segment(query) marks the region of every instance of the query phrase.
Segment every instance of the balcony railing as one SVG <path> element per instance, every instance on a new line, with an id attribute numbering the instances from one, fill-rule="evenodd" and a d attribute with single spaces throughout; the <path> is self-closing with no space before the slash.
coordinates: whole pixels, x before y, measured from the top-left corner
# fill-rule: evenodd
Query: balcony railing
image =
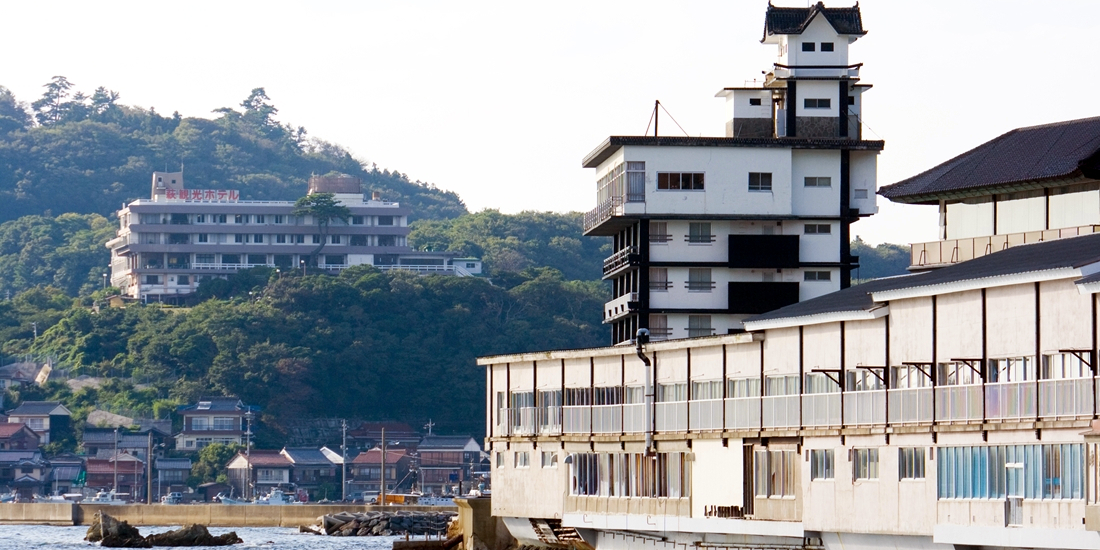
<path id="1" fill-rule="evenodd" d="M 623 432 L 623 406 L 619 404 L 613 405 L 598 405 L 592 406 L 592 433 L 606 434 L 619 433 Z"/>
<path id="2" fill-rule="evenodd" d="M 798 428 L 802 424 L 799 415 L 799 404 L 801 397 L 797 395 L 783 395 L 779 396 L 762 396 L 763 422 L 763 428 Z"/>
<path id="3" fill-rule="evenodd" d="M 1051 240 L 1100 232 L 1100 224 L 1067 228 L 947 240 L 911 244 L 911 268 L 934 267 L 952 264 L 980 257 L 1018 245 Z"/>
<path id="4" fill-rule="evenodd" d="M 761 426 L 761 403 L 759 397 L 726 398 L 725 425 L 727 429 L 759 429 Z"/>
<path id="5" fill-rule="evenodd" d="M 607 323 L 624 316 L 630 313 L 633 309 L 630 304 L 638 302 L 638 293 L 631 292 L 605 303 L 604 310 L 604 315 L 603 322 Z"/>
<path id="6" fill-rule="evenodd" d="M 591 416 L 591 410 L 589 406 L 565 406 L 563 409 L 563 424 L 564 432 L 569 434 L 580 433 L 590 433 L 592 429 Z"/>
<path id="7" fill-rule="evenodd" d="M 866 391 L 850 391 L 844 393 L 844 425 L 884 425 L 886 421 L 886 390 L 868 390 Z"/>
<path id="8" fill-rule="evenodd" d="M 669 402 L 658 402 L 655 407 L 656 431 L 661 432 L 684 432 L 687 428 L 687 401 L 673 401 Z"/>
<path id="9" fill-rule="evenodd" d="M 985 409 L 987 418 L 1004 420 L 1033 419 L 1037 417 L 1037 390 L 1035 381 L 988 383 L 985 387 Z"/>
<path id="10" fill-rule="evenodd" d="M 642 403 L 637 403 L 633 404 L 627 404 L 623 406 L 623 433 L 642 433 L 647 430 L 646 419 L 646 406 Z"/>
<path id="11" fill-rule="evenodd" d="M 982 407 L 982 385 L 957 385 L 955 386 L 942 386 L 935 388 L 935 420 L 939 422 L 979 422 L 983 420 Z"/>
<path id="12" fill-rule="evenodd" d="M 933 391 L 931 387 L 925 388 L 908 388 L 888 390 L 889 406 L 889 423 L 894 424 L 908 424 L 931 423 L 933 419 Z"/>
<path id="13" fill-rule="evenodd" d="M 554 406 L 542 407 L 538 409 L 538 433 L 545 435 L 559 435 L 562 433 L 561 412 L 562 407 Z"/>
<path id="14" fill-rule="evenodd" d="M 841 427 L 841 393 L 804 394 L 802 398 L 802 425 L 809 427 Z"/>
<path id="15" fill-rule="evenodd" d="M 603 265 L 603 275 L 606 277 L 628 266 L 636 264 L 639 252 L 638 247 L 634 246 L 628 246 L 618 251 L 604 260 Z"/>
<path id="16" fill-rule="evenodd" d="M 1094 391 L 1094 381 L 1090 378 L 1077 378 L 1079 379 L 1039 380 L 1039 394 L 1040 416 L 1044 418 L 1060 418 L 1091 417 L 1093 413 Z"/>
<path id="17" fill-rule="evenodd" d="M 534 435 L 536 427 L 537 411 L 536 407 L 523 407 L 517 408 L 509 409 L 510 419 L 510 433 L 513 435 Z"/>
<path id="18" fill-rule="evenodd" d="M 723 408 L 723 399 L 707 399 L 705 400 L 695 400 L 689 401 L 689 427 L 693 431 L 722 430 L 724 427 Z"/>
<path id="19" fill-rule="evenodd" d="M 586 232 L 596 227 L 602 223 L 617 215 L 619 216 L 623 215 L 623 197 L 612 197 L 599 204 L 596 208 L 584 214 L 583 225 L 584 231 Z"/>

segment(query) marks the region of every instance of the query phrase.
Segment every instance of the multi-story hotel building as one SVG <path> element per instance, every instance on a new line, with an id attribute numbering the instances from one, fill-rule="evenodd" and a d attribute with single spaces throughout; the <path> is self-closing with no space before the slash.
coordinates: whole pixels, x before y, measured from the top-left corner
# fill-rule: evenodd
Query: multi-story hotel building
<path id="1" fill-rule="evenodd" d="M 629 340 L 638 328 L 648 328 L 655 340 L 741 331 L 743 318 L 847 287 L 858 260 L 849 253 L 849 224 L 876 211 L 876 158 L 885 143 L 861 139 L 862 94 L 871 87 L 859 81 L 860 64 L 849 63 L 849 46 L 864 34 L 859 8 L 826 8 L 820 4 L 810 8 L 767 8 L 763 42 L 777 47 L 778 58 L 761 85 L 722 89 L 717 95 L 727 100 L 726 137 L 612 136 L 583 159 L 583 167 L 596 169 L 597 205 L 584 219 L 584 234 L 612 236 L 614 253 L 604 261 L 604 278 L 612 282 L 613 299 L 605 305 L 604 321 L 612 326 L 612 344 Z"/>
<path id="2" fill-rule="evenodd" d="M 941 205 L 941 241 L 913 245 L 913 274 L 871 281 L 740 319 L 743 333 L 600 348 L 480 358 L 487 371 L 487 450 L 492 452 L 493 512 L 522 544 L 596 549 L 705 547 L 714 548 L 1053 548 L 1100 549 L 1100 384 L 1096 371 L 1100 355 L 1100 235 L 1093 230 L 1100 217 L 1100 121 L 1090 119 L 1017 130 L 910 179 L 882 189 L 890 200 Z M 801 14 L 829 22 L 821 5 L 803 10 L 769 8 L 768 24 Z"/>
<path id="3" fill-rule="evenodd" d="M 442 273 L 462 276 L 481 273 L 481 262 L 475 259 L 456 259 L 456 253 L 415 251 L 407 245 L 409 209 L 381 199 L 375 192 L 370 200 L 364 198 L 359 179 L 347 176 L 314 176 L 310 180 L 308 193 L 330 193 L 351 212 L 347 223 L 335 219 L 325 232 L 311 216 L 294 216 L 295 202 L 239 200 L 239 191 L 190 189 L 184 187 L 182 172 L 154 172 L 151 199 L 134 201 L 119 211 L 120 228 L 117 237 L 106 244 L 112 250 L 111 283 L 128 296 L 144 300 L 173 301 L 194 291 L 203 279 L 224 277 L 241 269 L 263 266 L 289 270 L 308 266 L 333 271 L 356 265 L 372 265 L 381 269 L 406 269 L 424 273 Z M 320 248 L 320 252 L 312 263 L 310 259 Z"/>

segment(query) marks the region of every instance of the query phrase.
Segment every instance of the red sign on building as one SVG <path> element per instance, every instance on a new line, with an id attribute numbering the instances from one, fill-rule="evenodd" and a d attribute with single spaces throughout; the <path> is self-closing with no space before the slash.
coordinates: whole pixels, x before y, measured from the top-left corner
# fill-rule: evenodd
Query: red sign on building
<path id="1" fill-rule="evenodd" d="M 166 199 L 175 199 L 197 201 L 209 201 L 213 202 L 220 201 L 235 201 L 239 200 L 239 191 L 235 190 L 183 189 L 166 189 Z"/>

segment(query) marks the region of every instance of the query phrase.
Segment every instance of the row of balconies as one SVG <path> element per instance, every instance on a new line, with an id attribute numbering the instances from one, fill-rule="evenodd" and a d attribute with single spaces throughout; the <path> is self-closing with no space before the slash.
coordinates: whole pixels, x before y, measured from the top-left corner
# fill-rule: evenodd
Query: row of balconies
<path id="1" fill-rule="evenodd" d="M 751 269 L 775 269 L 796 268 L 801 266 L 800 257 L 801 235 L 760 235 L 730 234 L 728 238 L 726 263 L 728 268 Z M 624 270 L 639 265 L 641 257 L 637 246 L 628 246 L 618 251 L 605 259 L 603 265 L 603 277 L 607 279 Z M 714 235 L 706 235 L 708 243 L 714 241 Z M 858 261 L 858 257 L 853 257 L 849 260 L 854 266 Z"/>
<path id="2" fill-rule="evenodd" d="M 892 425 L 977 424 L 993 421 L 1003 422 L 1044 421 L 1090 418 L 1094 417 L 1096 396 L 1100 389 L 1096 378 L 1081 378 L 948 386 L 790 395 L 744 397 L 664 402 L 653 403 L 653 431 L 660 433 L 680 433 L 692 431 L 785 430 L 828 428 L 859 428 Z M 493 436 L 584 434 L 639 434 L 647 431 L 645 403 L 625 403 L 608 405 L 525 407 L 502 409 L 494 430 Z"/>
<path id="3" fill-rule="evenodd" d="M 727 313 L 738 314 L 757 314 L 766 312 L 799 302 L 799 282 L 728 282 Z M 640 310 L 639 292 L 629 292 L 605 303 L 603 323 L 608 323 Z M 685 281 L 684 285 L 688 292 L 709 291 L 717 285 L 714 281 Z M 668 281 L 653 283 L 666 289 L 671 285 Z"/>

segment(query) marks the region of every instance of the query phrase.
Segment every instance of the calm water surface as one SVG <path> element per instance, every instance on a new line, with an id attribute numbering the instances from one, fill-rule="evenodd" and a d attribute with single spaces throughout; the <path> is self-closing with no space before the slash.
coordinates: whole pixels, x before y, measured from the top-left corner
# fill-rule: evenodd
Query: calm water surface
<path id="1" fill-rule="evenodd" d="M 222 528 L 212 527 L 210 533 L 217 535 L 234 530 L 245 543 L 224 548 L 242 549 L 321 550 L 391 550 L 393 541 L 404 537 L 329 537 L 297 533 L 297 528 Z M 29 548 L 84 549 L 100 546 L 83 541 L 87 526 L 61 527 L 47 526 L 0 525 L 0 550 L 9 550 Z M 139 527 L 140 532 L 145 535 L 167 531 L 178 527 L 154 527 Z"/>

